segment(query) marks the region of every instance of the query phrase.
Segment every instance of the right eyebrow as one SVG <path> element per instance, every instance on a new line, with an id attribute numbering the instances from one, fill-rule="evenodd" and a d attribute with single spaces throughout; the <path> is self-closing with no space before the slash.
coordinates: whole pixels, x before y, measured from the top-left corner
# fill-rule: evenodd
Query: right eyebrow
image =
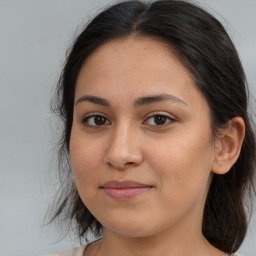
<path id="1" fill-rule="evenodd" d="M 92 96 L 88 96 L 86 95 L 81 97 L 74 103 L 77 104 L 81 102 L 85 101 L 93 103 L 104 106 L 110 107 L 111 105 L 109 101 L 105 99 L 98 97 Z"/>

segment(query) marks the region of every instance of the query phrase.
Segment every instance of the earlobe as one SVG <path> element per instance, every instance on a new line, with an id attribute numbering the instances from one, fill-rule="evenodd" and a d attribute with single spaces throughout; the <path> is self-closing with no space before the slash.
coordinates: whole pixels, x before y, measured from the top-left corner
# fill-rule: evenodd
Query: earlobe
<path id="1" fill-rule="evenodd" d="M 245 133 L 245 125 L 244 120 L 240 117 L 235 117 L 229 121 L 228 126 L 220 130 L 221 134 L 219 140 L 218 138 L 216 144 L 215 158 L 212 167 L 212 172 L 216 174 L 224 174 L 228 172 L 238 159 L 241 149 Z"/>

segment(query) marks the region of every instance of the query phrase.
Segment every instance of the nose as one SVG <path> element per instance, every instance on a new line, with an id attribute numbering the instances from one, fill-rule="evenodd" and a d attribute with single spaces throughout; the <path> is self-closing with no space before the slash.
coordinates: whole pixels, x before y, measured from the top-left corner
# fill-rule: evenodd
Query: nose
<path id="1" fill-rule="evenodd" d="M 126 168 L 140 165 L 143 160 L 143 157 L 141 149 L 140 141 L 138 137 L 138 133 L 135 128 L 127 125 L 121 125 L 112 130 L 112 133 L 109 139 L 109 144 L 104 157 L 104 162 L 111 167 L 117 169 L 121 170 Z"/>

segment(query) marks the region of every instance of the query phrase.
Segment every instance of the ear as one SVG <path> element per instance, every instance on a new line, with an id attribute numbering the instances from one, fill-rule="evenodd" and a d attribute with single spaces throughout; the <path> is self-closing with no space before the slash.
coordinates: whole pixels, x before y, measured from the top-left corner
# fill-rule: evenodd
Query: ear
<path id="1" fill-rule="evenodd" d="M 241 117 L 235 117 L 229 121 L 228 126 L 220 130 L 220 137 L 216 140 L 215 149 L 215 158 L 212 167 L 212 172 L 216 174 L 224 174 L 228 172 L 238 159 L 241 149 L 245 133 L 245 123 Z"/>

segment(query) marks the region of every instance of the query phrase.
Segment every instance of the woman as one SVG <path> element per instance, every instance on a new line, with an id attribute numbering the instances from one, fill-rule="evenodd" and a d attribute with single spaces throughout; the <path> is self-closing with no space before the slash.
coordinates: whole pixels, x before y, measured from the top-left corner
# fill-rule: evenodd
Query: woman
<path id="1" fill-rule="evenodd" d="M 56 255 L 113 256 L 118 255 L 215 256 L 234 255 L 245 237 L 248 223 L 244 203 L 245 199 L 252 194 L 255 163 L 255 138 L 247 111 L 247 96 L 246 79 L 239 58 L 232 42 L 221 24 L 207 12 L 189 2 L 169 0 L 150 3 L 135 1 L 124 2 L 111 6 L 94 18 L 76 39 L 68 56 L 58 87 L 55 109 L 64 122 L 63 136 L 60 142 L 60 162 L 61 176 L 66 175 L 55 214 L 51 219 L 70 220 L 81 240 L 91 233 L 100 238 L 93 243 Z"/>

